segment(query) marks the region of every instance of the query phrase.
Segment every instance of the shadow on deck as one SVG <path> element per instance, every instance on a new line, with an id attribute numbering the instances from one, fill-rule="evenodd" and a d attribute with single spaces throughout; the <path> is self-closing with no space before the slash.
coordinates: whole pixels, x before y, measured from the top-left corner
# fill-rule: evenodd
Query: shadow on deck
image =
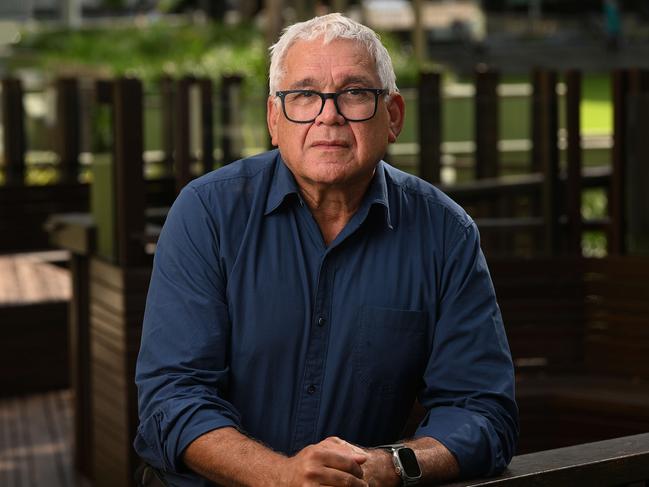
<path id="1" fill-rule="evenodd" d="M 72 459 L 72 428 L 73 416 L 70 391 L 66 390 L 26 396 L 0 399 L 0 485 L 4 487 L 90 487 L 91 484 L 81 477 L 74 469 Z"/>

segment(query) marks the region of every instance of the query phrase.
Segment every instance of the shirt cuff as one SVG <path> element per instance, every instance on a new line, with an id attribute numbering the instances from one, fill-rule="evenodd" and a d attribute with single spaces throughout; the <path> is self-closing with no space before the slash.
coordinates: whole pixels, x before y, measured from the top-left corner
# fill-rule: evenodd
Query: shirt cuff
<path id="1" fill-rule="evenodd" d="M 494 475 L 504 470 L 507 464 L 503 456 L 501 442 L 493 427 L 486 417 L 469 410 L 456 407 L 436 407 L 429 412 L 419 426 L 415 433 L 414 437 L 432 437 L 441 443 L 456 457 L 460 470 L 460 474 L 463 478 Z"/>
<path id="2" fill-rule="evenodd" d="M 230 415 L 212 407 L 198 405 L 192 409 L 173 415 L 167 411 L 159 410 L 146 420 L 141 422 L 134 444 L 137 453 L 146 461 L 156 467 L 165 471 L 180 472 L 187 471 L 182 459 L 183 452 L 194 440 L 210 431 L 226 427 L 233 427 L 239 430 L 238 418 L 230 417 Z"/>

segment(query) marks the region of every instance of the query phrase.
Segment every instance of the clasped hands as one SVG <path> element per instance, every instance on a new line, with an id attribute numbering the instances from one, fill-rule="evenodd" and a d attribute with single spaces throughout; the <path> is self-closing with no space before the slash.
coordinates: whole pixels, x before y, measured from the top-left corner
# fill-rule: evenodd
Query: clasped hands
<path id="1" fill-rule="evenodd" d="M 392 463 L 390 455 L 387 451 L 377 449 L 367 450 L 360 448 L 337 437 L 329 437 L 317 444 L 309 445 L 292 457 L 287 458 L 281 468 L 281 485 L 287 487 L 325 486 L 338 487 L 398 487 L 401 482 Z"/>

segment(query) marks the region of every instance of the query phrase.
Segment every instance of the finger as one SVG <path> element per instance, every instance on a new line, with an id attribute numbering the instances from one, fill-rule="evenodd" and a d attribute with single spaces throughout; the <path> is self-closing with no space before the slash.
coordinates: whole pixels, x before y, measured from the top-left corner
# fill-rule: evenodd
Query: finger
<path id="1" fill-rule="evenodd" d="M 347 449 L 335 451 L 333 450 L 323 451 L 321 459 L 323 464 L 327 467 L 344 472 L 348 473 L 359 479 L 363 477 L 363 472 L 360 466 L 363 463 L 367 460 L 367 456 L 362 457 L 359 455 L 354 453 Z"/>
<path id="2" fill-rule="evenodd" d="M 360 465 L 364 463 L 369 457 L 368 453 L 361 448 L 338 437 L 333 436 L 325 439 L 322 443 L 330 443 L 340 447 L 345 447 L 349 449 L 353 454 L 353 458 L 356 463 Z"/>
<path id="3" fill-rule="evenodd" d="M 337 487 L 341 486 L 346 487 L 368 487 L 369 484 L 364 480 L 348 473 L 336 469 L 326 468 L 322 472 L 322 477 L 320 480 L 321 485 L 328 486 Z"/>

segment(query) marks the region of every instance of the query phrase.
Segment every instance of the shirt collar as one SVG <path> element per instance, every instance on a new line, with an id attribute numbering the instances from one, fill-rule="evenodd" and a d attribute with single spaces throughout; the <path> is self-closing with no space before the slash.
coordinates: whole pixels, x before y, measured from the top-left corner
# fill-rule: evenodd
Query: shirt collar
<path id="1" fill-rule="evenodd" d="M 364 221 L 371 208 L 382 206 L 381 218 L 388 229 L 393 229 L 385 170 L 384 162 L 380 161 L 376 167 L 375 173 L 370 183 L 370 185 L 359 210 Z"/>
<path id="2" fill-rule="evenodd" d="M 275 168 L 267 198 L 266 200 L 265 215 L 267 215 L 279 208 L 289 195 L 295 195 L 300 204 L 304 204 L 293 175 L 287 167 L 278 151 L 277 152 Z"/>
<path id="3" fill-rule="evenodd" d="M 266 201 L 265 216 L 275 211 L 287 200 L 290 195 L 294 195 L 297 200 L 302 206 L 304 203 L 293 175 L 286 165 L 278 151 L 276 161 L 275 169 L 269 192 Z M 393 229 L 390 208 L 384 162 L 380 161 L 376 167 L 375 173 L 370 183 L 370 185 L 358 211 L 360 218 L 364 221 L 373 207 L 383 206 L 382 218 L 387 228 Z"/>

